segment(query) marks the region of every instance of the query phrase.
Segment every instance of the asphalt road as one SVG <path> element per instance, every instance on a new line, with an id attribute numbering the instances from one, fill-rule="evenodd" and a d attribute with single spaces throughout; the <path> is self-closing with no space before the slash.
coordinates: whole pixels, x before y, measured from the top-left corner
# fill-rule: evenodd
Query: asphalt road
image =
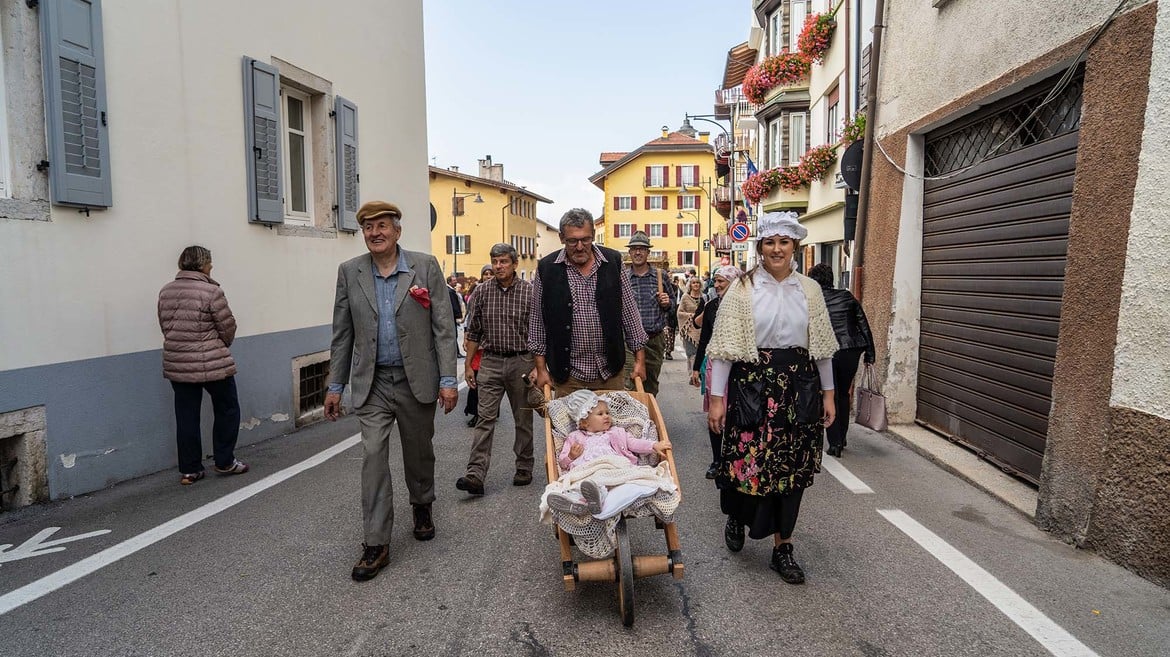
<path id="1" fill-rule="evenodd" d="M 1028 519 L 888 438 L 855 426 L 841 464 L 871 493 L 854 493 L 826 470 L 806 493 L 796 536 L 796 555 L 809 577 L 806 586 L 786 586 L 767 566 L 771 541 L 752 541 L 737 555 L 725 550 L 715 489 L 702 476 L 710 457 L 698 395 L 684 384 L 684 360 L 666 361 L 659 397 L 680 466 L 684 500 L 677 517 L 686 568 L 684 580 L 658 576 L 635 582 L 636 625 L 621 627 L 614 584 L 592 582 L 566 593 L 561 585 L 559 555 L 551 528 L 536 522 L 542 475 L 532 487 L 512 487 L 510 416 L 504 411 L 484 498 L 470 498 L 453 487 L 467 459 L 470 433 L 459 410 L 437 420 L 437 538 L 424 544 L 413 539 L 398 450 L 392 457 L 399 507 L 389 566 L 372 582 L 354 583 L 348 573 L 360 552 L 359 447 L 350 447 L 243 500 L 226 497 L 346 440 L 358 432 L 354 418 L 322 424 L 239 451 L 254 468 L 247 476 L 208 479 L 184 488 L 171 470 L 93 494 L 0 515 L 0 543 L 17 546 L 0 555 L 0 655 L 40 656 L 149 655 L 679 655 L 1041 656 L 1046 655 L 1170 656 L 1170 592 L 1036 530 Z M 44 542 L 109 529 L 103 534 L 59 545 L 63 550 L 5 562 L 27 540 L 50 527 L 59 527 Z M 665 553 L 663 536 L 648 519 L 630 525 L 636 553 Z M 122 557 L 56 588 L 70 572 L 122 545 Z M 894 523 L 926 529 L 941 560 Z M 187 513 L 199 510 L 208 517 L 171 532 Z M 543 473 L 542 427 L 537 426 L 537 468 Z"/>

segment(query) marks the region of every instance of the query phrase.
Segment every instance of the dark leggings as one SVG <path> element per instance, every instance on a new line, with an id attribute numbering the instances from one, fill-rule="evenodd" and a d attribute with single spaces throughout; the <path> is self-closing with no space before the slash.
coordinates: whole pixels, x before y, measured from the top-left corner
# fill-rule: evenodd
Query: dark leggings
<path id="1" fill-rule="evenodd" d="M 709 430 L 709 439 L 713 456 L 712 463 L 718 464 L 720 462 L 721 458 L 722 438 L 720 433 L 713 432 Z"/>
<path id="2" fill-rule="evenodd" d="M 804 489 L 796 489 L 784 494 L 780 495 L 780 521 L 779 534 L 781 539 L 786 540 L 792 536 L 796 523 Z"/>

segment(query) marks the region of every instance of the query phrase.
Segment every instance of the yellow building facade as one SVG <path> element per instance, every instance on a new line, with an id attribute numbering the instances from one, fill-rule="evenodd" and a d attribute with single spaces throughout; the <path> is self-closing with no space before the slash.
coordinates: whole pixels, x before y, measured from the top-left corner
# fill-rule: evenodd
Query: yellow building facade
<path id="1" fill-rule="evenodd" d="M 461 279 L 478 278 L 483 267 L 491 262 L 489 253 L 492 246 L 501 242 L 509 243 L 518 250 L 517 275 L 528 280 L 532 278 L 538 258 L 538 227 L 537 212 L 539 203 L 553 203 L 550 199 L 505 181 L 501 164 L 493 164 L 489 156 L 480 162 L 480 177 L 460 172 L 456 169 L 429 167 L 429 194 L 434 220 L 431 232 L 431 249 L 446 276 L 455 275 Z"/>
<path id="2" fill-rule="evenodd" d="M 694 135 L 664 130 L 660 137 L 628 153 L 603 153 L 601 159 L 603 169 L 589 179 L 604 192 L 604 220 L 597 228 L 605 233 L 601 241 L 608 247 L 624 252 L 635 231 L 646 231 L 651 243 L 651 259 L 673 270 L 693 269 L 701 274 L 720 264 L 713 251 L 704 249 L 712 234 L 725 233 L 725 223 L 712 206 L 711 195 L 716 174 L 713 149 L 705 132 Z"/>

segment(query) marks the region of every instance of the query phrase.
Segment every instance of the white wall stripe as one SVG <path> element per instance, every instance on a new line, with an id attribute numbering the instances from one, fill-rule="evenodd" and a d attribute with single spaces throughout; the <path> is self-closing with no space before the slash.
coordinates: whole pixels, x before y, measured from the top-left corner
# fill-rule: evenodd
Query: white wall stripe
<path id="1" fill-rule="evenodd" d="M 1098 657 L 1095 653 L 1000 581 L 949 544 L 901 510 L 879 510 L 879 513 L 967 583 L 1056 657 Z"/>
<path id="2" fill-rule="evenodd" d="M 839 481 L 846 489 L 855 494 L 874 494 L 873 490 L 841 464 L 836 458 L 825 455 L 822 459 L 822 468 Z"/>
<path id="3" fill-rule="evenodd" d="M 256 482 L 79 561 L 47 576 L 0 596 L 0 616 L 48 594 L 199 522 L 236 505 L 298 474 L 314 467 L 360 443 L 360 434 L 350 437 L 294 465 L 266 477 Z"/>

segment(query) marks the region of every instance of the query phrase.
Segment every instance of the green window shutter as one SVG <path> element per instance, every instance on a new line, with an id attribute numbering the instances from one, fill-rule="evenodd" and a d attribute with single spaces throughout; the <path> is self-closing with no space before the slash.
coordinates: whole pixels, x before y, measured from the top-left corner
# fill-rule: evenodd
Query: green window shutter
<path id="1" fill-rule="evenodd" d="M 340 96 L 336 96 L 334 113 L 335 123 L 336 185 L 337 195 L 338 229 L 354 233 L 360 229 L 356 216 L 359 204 L 358 131 L 358 113 L 355 103 Z"/>
<path id="2" fill-rule="evenodd" d="M 54 204 L 93 207 L 111 207 L 112 196 L 102 29 L 100 0 L 72 0 L 68 2 L 45 2 L 40 4 L 40 23 L 47 136 L 50 163 L 49 177 L 51 199 Z"/>
<path id="3" fill-rule="evenodd" d="M 253 223 L 274 224 L 283 223 L 284 216 L 283 199 L 283 174 L 281 158 L 281 141 L 279 72 L 276 68 L 245 56 L 243 63 L 246 159 L 248 202 L 248 220 Z"/>

